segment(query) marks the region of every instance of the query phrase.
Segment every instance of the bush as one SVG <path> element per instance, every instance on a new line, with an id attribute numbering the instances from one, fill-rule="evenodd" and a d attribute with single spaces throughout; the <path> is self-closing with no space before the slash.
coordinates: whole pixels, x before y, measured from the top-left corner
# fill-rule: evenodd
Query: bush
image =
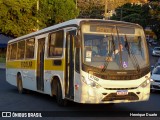
<path id="1" fill-rule="evenodd" d="M 6 54 L 0 54 L 0 63 L 5 63 L 6 59 Z"/>
<path id="2" fill-rule="evenodd" d="M 4 58 L 0 58 L 0 63 L 5 63 L 6 61 L 6 59 Z"/>

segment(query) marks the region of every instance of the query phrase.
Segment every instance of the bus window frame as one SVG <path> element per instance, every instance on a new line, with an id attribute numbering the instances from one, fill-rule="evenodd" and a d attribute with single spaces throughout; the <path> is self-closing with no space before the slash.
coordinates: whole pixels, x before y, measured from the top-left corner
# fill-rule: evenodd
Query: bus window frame
<path id="1" fill-rule="evenodd" d="M 65 37 L 65 33 L 64 29 L 58 29 L 60 30 L 53 31 L 48 34 L 48 38 L 47 47 L 47 58 L 52 58 L 50 59 L 57 58 L 59 59 L 63 57 L 64 53 L 64 45 Z M 57 33 L 58 32 L 62 32 L 63 33 L 62 37 L 63 35 L 62 42 L 62 51 L 61 55 L 50 55 L 50 46 L 54 46 L 55 49 L 55 45 L 51 45 L 51 35 L 55 33 Z M 55 39 L 55 43 L 56 45 L 56 41 Z"/>
<path id="2" fill-rule="evenodd" d="M 35 47 L 36 43 L 35 37 L 30 37 L 32 38 L 29 38 L 25 40 L 25 52 L 24 59 L 26 60 L 35 59 L 35 49 L 36 45 Z M 34 48 L 33 52 L 34 54 L 32 58 L 28 58 L 26 57 L 27 49 L 27 41 L 30 40 L 33 39 L 34 41 Z"/>
<path id="3" fill-rule="evenodd" d="M 10 52 L 9 60 L 12 61 L 17 60 L 17 54 L 16 55 L 15 53 L 15 58 L 11 58 L 12 54 L 11 55 L 12 51 L 11 48 L 13 47 L 11 47 L 13 44 L 17 44 L 16 47 L 16 53 L 17 53 L 18 45 L 18 42 L 17 41 L 10 44 L 10 45 L 11 49 L 10 47 Z"/>
<path id="4" fill-rule="evenodd" d="M 25 58 L 26 46 L 26 40 L 19 40 L 21 41 L 17 41 L 17 45 L 19 42 L 24 42 L 24 54 L 23 58 L 18 58 L 19 53 L 17 50 L 17 60 L 24 60 Z M 17 49 L 18 50 L 19 48 L 19 44 Z"/>
<path id="5" fill-rule="evenodd" d="M 5 60 L 10 61 L 10 56 L 11 50 L 10 52 L 11 46 L 12 45 L 8 44 L 7 51 L 7 59 Z"/>

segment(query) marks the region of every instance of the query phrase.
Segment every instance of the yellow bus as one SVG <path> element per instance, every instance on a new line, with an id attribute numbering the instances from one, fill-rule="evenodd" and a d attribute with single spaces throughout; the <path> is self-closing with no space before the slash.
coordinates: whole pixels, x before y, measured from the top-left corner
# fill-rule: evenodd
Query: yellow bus
<path id="1" fill-rule="evenodd" d="M 6 70 L 6 78 L 7 82 L 17 87 L 20 94 L 25 89 L 35 91 L 52 96 L 56 95 L 58 105 L 65 105 L 69 99 L 70 100 L 79 103 L 99 104 L 100 103 L 113 103 L 130 102 L 145 101 L 149 99 L 150 91 L 150 68 L 148 50 L 143 29 L 140 25 L 127 22 L 96 19 L 73 19 L 29 34 L 9 41 L 7 49 Z"/>

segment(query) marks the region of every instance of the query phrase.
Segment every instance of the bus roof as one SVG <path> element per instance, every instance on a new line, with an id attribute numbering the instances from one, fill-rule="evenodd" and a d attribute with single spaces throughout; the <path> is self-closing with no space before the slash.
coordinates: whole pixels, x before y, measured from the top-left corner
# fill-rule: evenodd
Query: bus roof
<path id="1" fill-rule="evenodd" d="M 30 33 L 26 35 L 19 37 L 16 38 L 9 41 L 8 43 L 14 42 L 18 40 L 26 39 L 30 37 L 38 35 L 52 30 L 65 27 L 66 26 L 72 25 L 76 25 L 79 26 L 80 22 L 83 21 L 96 21 L 94 22 L 99 21 L 104 21 L 102 22 L 107 21 L 113 23 L 125 24 L 134 25 L 138 26 L 137 25 L 140 27 L 138 24 L 131 23 L 129 22 L 119 21 L 111 20 L 97 19 L 73 19 L 71 20 L 57 24 L 46 28 L 40 30 L 35 32 Z"/>

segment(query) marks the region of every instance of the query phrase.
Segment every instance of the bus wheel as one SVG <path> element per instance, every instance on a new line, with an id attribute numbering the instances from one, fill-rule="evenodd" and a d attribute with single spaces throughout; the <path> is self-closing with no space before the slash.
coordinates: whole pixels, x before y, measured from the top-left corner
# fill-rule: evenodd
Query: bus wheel
<path id="1" fill-rule="evenodd" d="M 23 90 L 22 79 L 21 75 L 18 75 L 17 78 L 17 85 L 18 91 L 21 95 L 23 92 Z"/>
<path id="2" fill-rule="evenodd" d="M 62 91 L 60 83 L 58 81 L 57 85 L 56 98 L 57 102 L 59 106 L 66 106 L 67 104 L 67 100 L 63 99 L 62 96 Z"/>

